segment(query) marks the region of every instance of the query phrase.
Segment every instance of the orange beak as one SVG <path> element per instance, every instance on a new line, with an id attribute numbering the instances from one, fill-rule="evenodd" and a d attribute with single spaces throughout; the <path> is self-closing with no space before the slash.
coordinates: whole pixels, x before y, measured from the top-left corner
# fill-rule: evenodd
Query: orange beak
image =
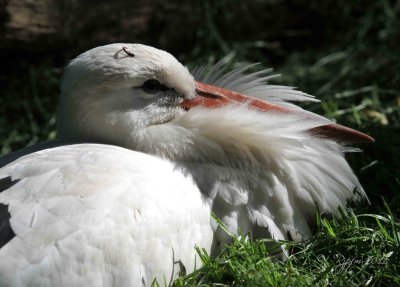
<path id="1" fill-rule="evenodd" d="M 265 112 L 292 113 L 301 113 L 301 111 L 270 103 L 238 93 L 233 91 L 199 82 L 196 82 L 196 90 L 197 96 L 194 98 L 189 100 L 185 100 L 180 104 L 184 109 L 188 110 L 196 106 L 201 106 L 209 108 L 216 108 L 234 103 L 245 103 L 251 107 Z M 310 132 L 317 136 L 337 140 L 335 141 L 354 143 L 365 143 L 374 142 L 373 138 L 363 133 L 347 127 L 337 124 L 330 124 L 321 126 L 311 129 Z M 306 113 L 305 118 L 310 118 L 310 114 Z"/>

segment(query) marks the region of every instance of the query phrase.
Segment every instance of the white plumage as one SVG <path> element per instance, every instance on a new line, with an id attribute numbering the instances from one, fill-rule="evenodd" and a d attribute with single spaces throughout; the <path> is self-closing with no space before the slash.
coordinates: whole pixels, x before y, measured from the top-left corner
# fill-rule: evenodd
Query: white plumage
<path id="1" fill-rule="evenodd" d="M 155 276 L 161 282 L 170 283 L 172 273 L 178 274 L 180 270 L 179 260 L 189 271 L 195 268 L 195 245 L 210 249 L 212 237 L 210 222 L 210 209 L 203 199 L 201 193 L 190 177 L 176 171 L 171 163 L 152 156 L 109 145 L 81 144 L 64 146 L 34 153 L 16 161 L 1 170 L 0 177 L 11 175 L 13 180 L 20 180 L 1 194 L 1 203 L 9 205 L 12 227 L 17 236 L 0 250 L 0 286 L 135 286 L 150 285 Z"/>
<path id="2" fill-rule="evenodd" d="M 211 210 L 234 232 L 252 232 L 255 238 L 267 237 L 298 240 L 311 234 L 310 225 L 317 210 L 333 213 L 348 200 L 358 200 L 367 196 L 344 158 L 344 152 L 353 151 L 337 140 L 338 135 L 344 139 L 369 140 L 368 136 L 336 125 L 324 118 L 305 111 L 290 102 L 315 99 L 289 87 L 267 85 L 267 70 L 245 76 L 246 66 L 225 74 L 223 64 L 196 69 L 193 73 L 197 79 L 273 103 L 264 109 L 264 102 L 251 98 L 246 102 L 237 99 L 238 94 L 196 82 L 187 69 L 168 53 L 146 46 L 134 44 L 113 44 L 93 49 L 81 55 L 70 63 L 63 78 L 58 120 L 59 141 L 42 144 L 4 157 L 1 162 L 7 165 L 0 170 L 0 179 L 10 178 L 15 184 L 4 183 L 0 197 L 0 203 L 8 206 L 11 227 L 16 236 L 0 249 L 0 284 L 8 286 L 128 286 L 149 285 L 155 276 L 162 282 L 175 278 L 183 265 L 188 273 L 201 265 L 193 247 L 199 246 L 214 254 L 230 239 L 210 218 Z M 230 105 L 219 101 L 222 94 L 234 99 Z"/>

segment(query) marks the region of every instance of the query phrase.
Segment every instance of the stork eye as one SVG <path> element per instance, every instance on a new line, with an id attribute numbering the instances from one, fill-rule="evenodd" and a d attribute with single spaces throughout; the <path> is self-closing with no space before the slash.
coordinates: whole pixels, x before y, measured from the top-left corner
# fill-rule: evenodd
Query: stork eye
<path id="1" fill-rule="evenodd" d="M 141 87 L 146 93 L 150 93 L 150 94 L 159 92 L 160 91 L 164 91 L 171 90 L 173 89 L 169 88 L 165 85 L 154 79 L 149 79 L 151 80 L 147 80 Z"/>

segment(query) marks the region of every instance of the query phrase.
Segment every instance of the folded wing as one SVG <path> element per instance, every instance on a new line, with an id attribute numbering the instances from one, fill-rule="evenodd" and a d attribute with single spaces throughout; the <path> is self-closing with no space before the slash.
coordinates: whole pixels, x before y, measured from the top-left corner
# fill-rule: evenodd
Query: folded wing
<path id="1" fill-rule="evenodd" d="M 151 283 L 155 276 L 160 282 L 169 282 L 179 271 L 182 264 L 189 273 L 196 267 L 195 246 L 210 248 L 212 237 L 210 225 L 210 212 L 192 179 L 175 170 L 172 164 L 155 157 L 113 146 L 90 144 L 80 144 L 53 148 L 33 153 L 15 161 L 0 170 L 0 178 L 9 178 L 14 183 L 0 193 L 0 203 L 8 206 L 10 224 L 15 236 L 0 249 L 0 286 L 139 286 Z M 197 267 L 201 263 L 197 258 Z"/>

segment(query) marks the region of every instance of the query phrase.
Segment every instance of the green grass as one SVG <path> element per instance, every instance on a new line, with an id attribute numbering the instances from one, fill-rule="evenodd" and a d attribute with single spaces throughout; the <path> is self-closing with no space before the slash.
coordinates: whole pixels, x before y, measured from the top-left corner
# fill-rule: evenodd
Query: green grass
<path id="1" fill-rule="evenodd" d="M 400 225 L 394 218 L 388 208 L 387 212 L 381 215 L 371 214 L 362 214 L 356 215 L 350 210 L 342 211 L 339 218 L 329 220 L 321 217 L 316 219 L 318 229 L 315 236 L 302 243 L 283 242 L 275 243 L 275 247 L 271 248 L 271 240 L 252 241 L 250 236 L 232 237 L 233 243 L 215 258 L 211 258 L 204 250 L 197 250 L 204 265 L 202 268 L 187 276 L 179 279 L 174 283 L 174 287 L 193 286 L 400 286 Z M 282 261 L 270 255 L 278 250 L 277 243 L 284 248 L 289 255 L 287 260 Z"/>
<path id="2" fill-rule="evenodd" d="M 0 155 L 4 155 L 14 150 L 46 140 L 51 139 L 55 137 L 55 113 L 58 99 L 59 89 L 59 83 L 61 75 L 61 69 L 45 64 L 41 66 L 30 66 L 26 67 L 27 71 L 22 78 L 18 75 L 7 75 L 7 84 L 6 88 L 2 90 L 3 94 L 0 98 L 0 127 L 0 143 L 1 141 Z"/>

